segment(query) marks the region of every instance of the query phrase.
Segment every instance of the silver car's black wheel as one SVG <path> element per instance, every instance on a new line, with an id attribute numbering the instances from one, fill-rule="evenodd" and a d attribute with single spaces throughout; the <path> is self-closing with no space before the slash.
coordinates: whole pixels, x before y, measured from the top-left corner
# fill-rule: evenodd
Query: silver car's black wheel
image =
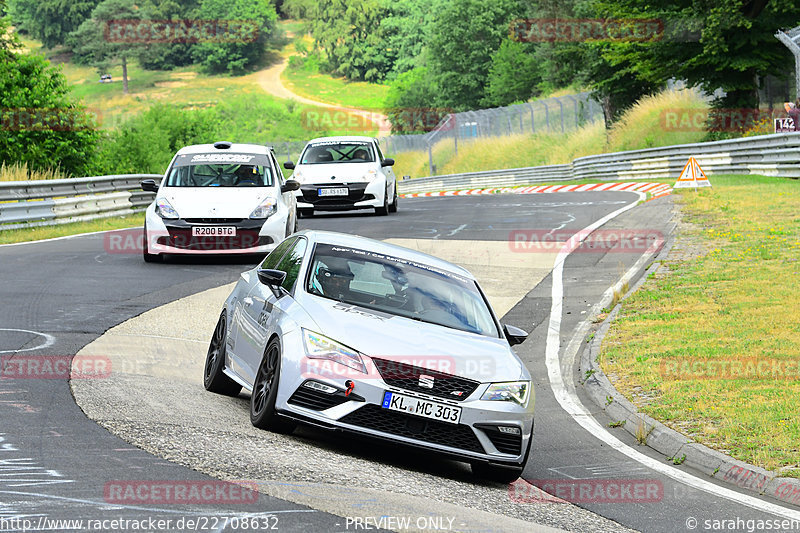
<path id="1" fill-rule="evenodd" d="M 226 344 L 226 313 L 223 311 L 215 328 L 209 347 L 206 360 L 204 374 L 204 387 L 209 391 L 221 394 L 233 396 L 238 395 L 242 387 L 224 374 L 223 370 L 225 358 Z"/>
<path id="2" fill-rule="evenodd" d="M 295 423 L 279 416 L 275 410 L 275 406 L 280 375 L 281 357 L 280 342 L 274 338 L 268 345 L 266 349 L 257 373 L 251 397 L 250 408 L 250 416 L 251 422 L 255 427 L 281 433 L 288 433 L 294 430 Z"/>

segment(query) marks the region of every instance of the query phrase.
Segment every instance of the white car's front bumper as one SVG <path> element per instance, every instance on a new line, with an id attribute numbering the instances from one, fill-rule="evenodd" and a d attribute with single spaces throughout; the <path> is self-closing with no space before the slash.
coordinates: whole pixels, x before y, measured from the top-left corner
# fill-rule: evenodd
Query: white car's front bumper
<path id="1" fill-rule="evenodd" d="M 284 213 L 279 212 L 264 220 L 238 219 L 225 220 L 193 219 L 163 219 L 155 213 L 152 205 L 147 209 L 145 223 L 145 236 L 148 253 L 153 255 L 164 254 L 253 254 L 270 253 L 284 238 L 287 231 L 287 221 L 288 211 Z M 192 235 L 192 227 L 217 226 L 236 227 L 236 237 L 200 237 Z"/>
<path id="2" fill-rule="evenodd" d="M 342 211 L 375 208 L 383 206 L 386 192 L 386 183 L 384 179 L 377 178 L 370 182 L 324 183 L 303 184 L 299 190 L 295 192 L 298 208 L 305 209 L 312 209 L 318 211 Z M 348 187 L 348 196 L 320 196 L 319 191 L 323 189 L 338 188 Z"/>

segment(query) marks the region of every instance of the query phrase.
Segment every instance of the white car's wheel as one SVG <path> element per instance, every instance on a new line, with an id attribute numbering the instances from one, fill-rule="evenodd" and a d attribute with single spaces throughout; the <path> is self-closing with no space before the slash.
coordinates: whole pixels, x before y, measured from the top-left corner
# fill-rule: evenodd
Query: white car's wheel
<path id="1" fill-rule="evenodd" d="M 388 209 L 390 213 L 396 213 L 398 208 L 398 199 L 397 186 L 395 182 L 393 200 L 391 204 L 389 204 L 389 209 Z"/>
<path id="2" fill-rule="evenodd" d="M 384 194 L 384 199 L 382 207 L 376 207 L 375 210 L 376 215 L 381 216 L 385 216 L 389 214 L 389 209 L 388 198 L 389 194 L 387 189 Z"/>

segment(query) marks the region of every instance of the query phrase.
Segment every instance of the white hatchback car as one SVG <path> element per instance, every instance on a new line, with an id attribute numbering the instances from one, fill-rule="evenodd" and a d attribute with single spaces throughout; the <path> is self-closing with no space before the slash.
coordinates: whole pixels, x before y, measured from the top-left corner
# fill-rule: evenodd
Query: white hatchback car
<path id="1" fill-rule="evenodd" d="M 141 182 L 142 190 L 156 192 L 156 200 L 146 209 L 143 254 L 145 262 L 159 261 L 167 254 L 262 254 L 270 252 L 287 236 L 297 230 L 297 212 L 294 191 L 300 187 L 298 182 L 284 179 L 271 148 L 265 146 L 224 142 L 183 147 L 173 158 L 160 185 L 153 180 L 145 180 Z"/>
<path id="2" fill-rule="evenodd" d="M 307 143 L 297 164 L 288 161 L 283 167 L 294 171 L 292 178 L 301 184 L 300 189 L 295 193 L 300 216 L 310 216 L 316 211 L 344 211 L 366 209 L 374 209 L 379 216 L 397 211 L 398 200 L 396 179 L 391 167 L 395 164 L 393 159 L 384 158 L 376 139 L 357 136 L 316 138 Z"/>

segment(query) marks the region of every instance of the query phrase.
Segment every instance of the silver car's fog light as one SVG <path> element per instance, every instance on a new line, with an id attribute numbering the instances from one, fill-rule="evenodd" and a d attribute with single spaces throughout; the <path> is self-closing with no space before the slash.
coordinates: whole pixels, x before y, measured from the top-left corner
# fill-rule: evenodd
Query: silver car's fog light
<path id="1" fill-rule="evenodd" d="M 303 329 L 303 333 L 304 345 L 307 357 L 314 359 L 325 359 L 333 361 L 366 374 L 366 367 L 359 353 L 337 342 L 322 335 Z"/>
<path id="2" fill-rule="evenodd" d="M 337 390 L 336 388 L 314 381 L 307 381 L 303 384 L 303 388 L 304 387 L 321 392 L 328 394 L 334 394 Z"/>
<path id="3" fill-rule="evenodd" d="M 529 381 L 520 381 L 516 382 L 492 383 L 483 395 L 481 399 L 491 401 L 512 401 L 524 407 L 526 405 L 531 387 Z"/>

